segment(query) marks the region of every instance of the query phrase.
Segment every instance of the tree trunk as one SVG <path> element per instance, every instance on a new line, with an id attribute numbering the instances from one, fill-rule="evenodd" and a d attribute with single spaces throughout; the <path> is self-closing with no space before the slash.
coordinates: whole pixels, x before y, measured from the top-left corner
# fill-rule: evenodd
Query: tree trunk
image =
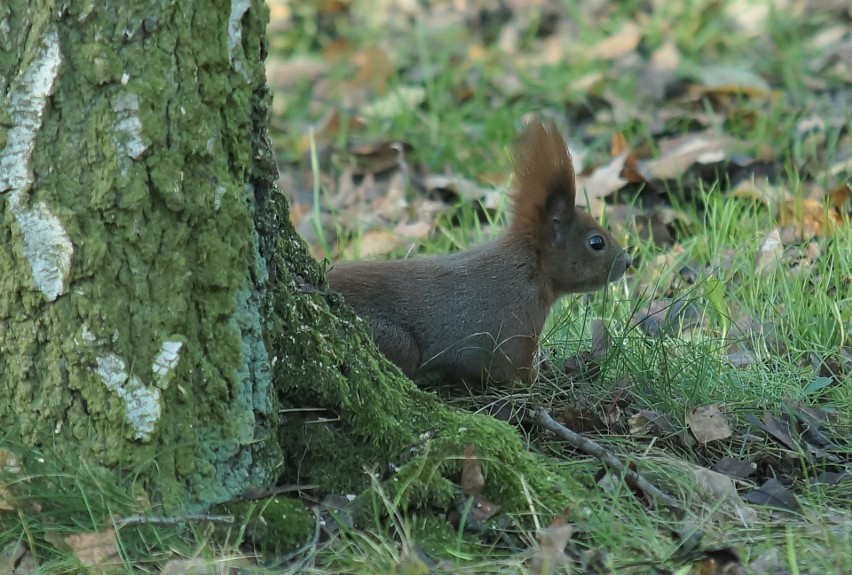
<path id="1" fill-rule="evenodd" d="M 449 501 L 464 444 L 476 445 L 494 496 L 505 505 L 525 506 L 521 480 L 547 500 L 551 481 L 508 426 L 488 418 L 454 412 L 416 388 L 378 353 L 361 322 L 326 286 L 323 273 L 289 223 L 286 199 L 274 188 L 275 162 L 266 134 L 269 99 L 263 69 L 266 8 L 261 0 L 169 2 L 160 1 L 67 3 L 61 8 L 30 9 L 30 0 L 5 0 L 0 6 L 0 187 L 2 216 L 0 258 L 0 428 L 18 443 L 48 449 L 133 479 L 135 487 L 170 510 L 193 510 L 229 499 L 246 488 L 281 480 L 318 483 L 324 492 L 359 492 L 371 481 L 363 470 L 400 466 L 388 489 L 398 490 L 402 502 Z"/>
<path id="2" fill-rule="evenodd" d="M 0 92 L 3 96 L 0 138 L 0 186 L 2 215 L 0 318 L 0 428 L 14 429 L 29 446 L 51 446 L 107 468 L 137 473 L 152 497 L 172 508 L 200 506 L 226 499 L 248 486 L 272 480 L 281 457 L 276 435 L 278 417 L 259 311 L 265 274 L 252 219 L 256 191 L 252 174 L 275 165 L 258 165 L 252 132 L 264 129 L 266 103 L 261 52 L 267 10 L 261 1 L 235 0 L 229 5 L 207 1 L 74 2 L 36 10 L 29 0 L 5 0 L 0 7 Z"/>

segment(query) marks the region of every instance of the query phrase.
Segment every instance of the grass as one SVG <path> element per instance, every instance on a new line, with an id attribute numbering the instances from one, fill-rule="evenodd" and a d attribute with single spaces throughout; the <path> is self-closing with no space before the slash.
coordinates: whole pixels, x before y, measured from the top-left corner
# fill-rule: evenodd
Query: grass
<path id="1" fill-rule="evenodd" d="M 536 9 L 526 15 L 490 13 L 497 23 L 442 22 L 421 12 L 412 24 L 400 16 L 387 19 L 368 2 L 352 1 L 350 17 L 310 2 L 292 3 L 293 25 L 269 39 L 276 57 L 309 56 L 329 59 L 335 42 L 342 42 L 348 55 L 375 45 L 390 50 L 393 69 L 386 79 L 386 95 L 413 86 L 424 89 L 424 101 L 389 117 L 367 117 L 363 131 L 348 130 L 345 119 L 381 95 L 355 82 L 357 63 L 346 57 L 332 61 L 325 91 L 306 81 L 275 95 L 276 122 L 287 130 L 273 133 L 283 169 L 333 172 L 314 145 L 304 162 L 301 135 L 331 109 L 342 109 L 345 127 L 332 138 L 337 147 L 395 137 L 415 145 L 408 163 L 430 173 L 452 172 L 489 185 L 506 179 L 510 169 L 509 145 L 524 113 L 541 112 L 567 121 L 571 138 L 588 149 L 587 165 L 606 164 L 611 134 L 623 132 L 632 146 L 656 157 L 661 154 L 651 121 L 656 106 L 711 115 L 710 125 L 745 141 L 747 153 L 776 157 L 793 192 L 827 168 L 831 158 L 849 141 L 850 111 L 815 140 L 797 130 L 798 121 L 809 116 L 839 118 L 829 93 L 850 89 L 836 73 L 819 76 L 826 89 L 814 88 L 809 66 L 819 55 L 812 38 L 836 23 L 818 12 L 771 10 L 764 26 L 752 34 L 731 26 L 730 2 L 697 1 L 612 3 L 593 15 L 584 3 L 564 2 L 554 15 Z M 693 470 L 715 456 L 755 452 L 750 439 L 737 436 L 705 449 L 691 449 L 675 440 L 686 433 L 686 416 L 693 407 L 720 401 L 733 416 L 778 409 L 785 398 L 835 408 L 840 436 L 852 425 L 852 383 L 848 374 L 823 387 L 818 363 L 838 356 L 852 337 L 852 226 L 815 240 L 821 252 L 807 275 L 783 265 L 765 274 L 756 270 L 755 255 L 775 223 L 773 211 L 760 202 L 730 196 L 725 178 L 702 187 L 684 181 L 667 191 L 677 213 L 678 253 L 635 235 L 629 222 L 617 222 L 639 264 L 633 275 L 601 293 L 563 298 L 548 320 L 544 345 L 554 366 L 589 348 L 593 322 L 602 318 L 615 342 L 598 378 L 574 382 L 557 373 L 544 376 L 532 390 L 513 390 L 528 401 L 560 406 L 578 399 L 597 413 L 614 406 L 624 381 L 630 381 L 630 405 L 665 415 L 675 428 L 654 438 L 616 433 L 597 437 L 614 451 L 636 460 L 644 473 L 696 510 L 702 547 L 732 547 L 746 564 L 777 566 L 780 573 L 845 573 L 852 558 L 849 482 L 807 489 L 804 480 L 820 471 L 802 457 L 795 492 L 803 507 L 795 514 L 755 506 L 748 522 L 731 507 L 697 489 Z M 519 573 L 537 545 L 534 525 L 545 526 L 565 511 L 577 530 L 567 547 L 577 562 L 606 572 L 647 573 L 663 567 L 685 574 L 695 563 L 687 536 L 673 537 L 671 516 L 643 504 L 618 480 L 603 488 L 595 481 L 600 463 L 530 431 L 531 446 L 560 460 L 568 480 L 558 486 L 572 503 L 568 509 L 546 509 L 530 497 L 529 513 L 510 518 L 487 536 L 504 529 L 518 548 L 466 530 L 468 509 L 456 525 L 443 520 L 432 510 L 402 509 L 374 482 L 379 504 L 371 520 L 356 529 L 341 522 L 337 540 L 318 551 L 312 546 L 286 566 L 245 572 L 364 573 L 426 573 L 422 552 L 439 562 L 434 571 Z M 0 547 L 21 540 L 37 551 L 40 565 L 33 573 L 68 573 L 80 568 L 62 539 L 70 533 L 109 530 L 102 518 L 146 511 L 123 486 L 105 485 L 86 470 L 55 462 L 30 474 L 26 481 L 6 472 L 0 483 L 18 489 L 17 513 L 0 512 Z M 670 41 L 681 53 L 677 74 L 699 77 L 708 65 L 745 66 L 768 81 L 773 93 L 765 98 L 733 98 L 721 112 L 706 98 L 697 102 L 651 101 L 637 93 L 642 69 L 630 58 L 614 62 L 589 56 L 589 48 L 619 32 L 626 22 L 638 22 L 644 35 L 634 52 L 643 58 Z M 247 520 L 226 529 L 192 521 L 178 526 L 145 525 L 121 528 L 118 541 L 123 559 L 113 572 L 154 571 L 172 557 L 224 560 L 239 556 Z M 447 253 L 492 237 L 506 221 L 505 206 L 491 213 L 464 201 L 436 222 L 435 232 L 416 246 L 417 253 Z M 700 329 L 648 339 L 630 319 L 646 304 L 667 294 L 692 303 L 700 318 Z M 748 334 L 732 334 L 732 325 L 746 317 L 770 327 L 748 347 L 756 360 L 746 368 L 734 368 L 726 360 L 732 338 L 745 341 Z M 563 59 L 542 57 L 539 35 L 553 18 L 577 23 Z M 316 179 L 313 217 L 324 254 L 332 251 L 319 214 L 326 191 Z M 504 394 L 489 389 L 490 396 L 450 399 L 475 410 Z M 502 53 L 492 41 L 515 25 L 516 46 Z M 607 101 L 630 102 L 630 115 L 616 118 Z M 673 135 L 688 133 L 691 118 L 670 120 Z M 363 231 L 339 228 L 341 237 L 357 246 Z M 767 443 L 760 448 L 767 456 L 783 460 L 785 452 Z M 698 271 L 693 284 L 678 278 L 684 265 Z M 347 91 L 366 91 L 362 103 L 346 104 Z M 52 462 L 51 453 L 31 454 L 31 461 Z M 402 247 L 390 256 L 405 257 L 408 250 Z"/>

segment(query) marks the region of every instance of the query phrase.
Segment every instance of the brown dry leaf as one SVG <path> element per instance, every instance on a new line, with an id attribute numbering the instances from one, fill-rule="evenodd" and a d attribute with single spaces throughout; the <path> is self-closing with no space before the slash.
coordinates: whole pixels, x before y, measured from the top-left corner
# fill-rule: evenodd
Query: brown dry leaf
<path id="1" fill-rule="evenodd" d="M 602 320 L 598 319 L 593 322 L 591 329 L 592 336 L 591 347 L 591 356 L 594 358 L 601 358 L 605 357 L 612 346 L 610 335 L 605 326 Z"/>
<path id="2" fill-rule="evenodd" d="M 693 408 L 687 416 L 687 425 L 695 438 L 701 443 L 704 444 L 714 441 L 725 439 L 732 435 L 731 430 L 720 404 L 714 403 Z"/>
<path id="3" fill-rule="evenodd" d="M 674 426 L 667 420 L 665 416 L 650 410 L 641 409 L 628 419 L 628 428 L 631 435 L 644 436 L 659 436 L 662 434 L 672 434 L 675 430 Z"/>
<path id="4" fill-rule="evenodd" d="M 834 208 L 825 206 L 823 202 L 812 199 L 806 198 L 802 199 L 789 199 L 778 206 L 776 217 L 779 225 L 783 227 L 790 227 L 795 230 L 800 239 L 808 239 L 820 236 L 831 236 L 834 231 L 834 225 L 842 223 L 842 219 Z"/>
<path id="5" fill-rule="evenodd" d="M 471 496 L 480 495 L 483 491 L 485 487 L 485 480 L 475 449 L 472 445 L 467 445 L 464 450 L 464 457 L 462 461 L 461 484 L 462 490 L 465 495 Z"/>
<path id="6" fill-rule="evenodd" d="M 705 131 L 665 140 L 660 140 L 659 144 L 662 154 L 660 158 L 640 163 L 640 169 L 645 181 L 675 179 L 681 176 L 695 163 L 709 163 L 721 161 L 727 157 L 737 142 L 734 138 L 724 135 L 715 135 Z"/>
<path id="7" fill-rule="evenodd" d="M 760 273 L 765 274 L 769 274 L 776 270 L 780 262 L 784 252 L 784 247 L 780 235 L 780 229 L 774 228 L 763 239 L 757 253 L 755 263 L 756 270 Z"/>
<path id="8" fill-rule="evenodd" d="M 616 132 L 611 140 L 610 153 L 611 157 L 616 158 L 622 154 L 626 154 L 626 156 L 620 176 L 628 182 L 635 183 L 644 182 L 644 179 L 639 171 L 636 159 L 631 150 L 626 138 L 622 132 Z"/>
<path id="9" fill-rule="evenodd" d="M 577 186 L 577 192 L 576 205 L 581 206 L 586 206 L 594 217 L 599 217 L 604 211 L 603 199 L 624 186 L 628 182 L 621 176 L 628 153 L 622 153 L 611 160 L 609 164 L 598 168 L 588 176 L 579 175 L 576 180 Z"/>
<path id="10" fill-rule="evenodd" d="M 410 144 L 396 140 L 390 140 L 374 143 L 353 145 L 347 150 L 351 155 L 355 163 L 352 173 L 353 176 L 362 176 L 368 174 L 376 175 L 394 169 L 399 168 L 405 157 L 412 149 Z"/>
<path id="11" fill-rule="evenodd" d="M 112 527 L 100 532 L 81 533 L 67 536 L 63 539 L 64 543 L 70 547 L 76 559 L 94 573 L 103 573 L 107 567 L 106 563 L 111 559 L 116 559 L 118 551 L 116 534 Z"/>
<path id="12" fill-rule="evenodd" d="M 538 542 L 531 557 L 527 561 L 530 572 L 537 575 L 551 575 L 563 567 L 568 570 L 570 562 L 569 558 L 565 553 L 565 549 L 573 533 L 573 526 L 567 523 L 563 517 L 557 517 L 548 528 L 540 530 L 537 534 Z"/>
<path id="13" fill-rule="evenodd" d="M 756 512 L 744 502 L 737 492 L 736 486 L 730 477 L 701 467 L 694 467 L 694 476 L 700 491 L 704 496 L 706 501 L 711 504 L 721 503 L 729 511 L 733 512 L 745 526 L 756 520 Z"/>
<path id="14" fill-rule="evenodd" d="M 736 197 L 748 198 L 756 200 L 764 204 L 773 206 L 789 199 L 791 195 L 787 187 L 778 186 L 770 182 L 768 178 L 764 177 L 750 179 L 745 179 L 739 182 L 730 192 Z"/>
<path id="15" fill-rule="evenodd" d="M 829 204 L 840 213 L 849 213 L 852 209 L 852 183 L 848 183 L 844 182 L 837 185 L 830 189 L 826 194 Z"/>
<path id="16" fill-rule="evenodd" d="M 640 28 L 635 22 L 629 21 L 624 24 L 620 30 L 587 50 L 586 55 L 594 59 L 614 60 L 626 55 L 634 51 L 638 45 L 642 36 L 642 32 Z"/>

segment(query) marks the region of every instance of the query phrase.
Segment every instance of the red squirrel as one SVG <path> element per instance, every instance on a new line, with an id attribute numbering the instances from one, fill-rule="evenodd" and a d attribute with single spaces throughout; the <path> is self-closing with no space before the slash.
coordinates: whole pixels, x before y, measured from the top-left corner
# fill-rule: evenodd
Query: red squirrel
<path id="1" fill-rule="evenodd" d="M 612 236 L 584 210 L 575 208 L 576 186 L 572 160 L 563 139 L 555 127 L 536 119 L 528 123 L 515 144 L 512 189 L 512 220 L 507 230 L 493 241 L 452 254 L 388 261 L 338 263 L 328 273 L 329 284 L 369 325 L 378 348 L 410 378 L 437 377 L 444 380 L 478 383 L 505 383 L 531 380 L 536 372 L 534 362 L 538 341 L 551 306 L 564 294 L 594 291 L 621 277 L 633 262 Z"/>

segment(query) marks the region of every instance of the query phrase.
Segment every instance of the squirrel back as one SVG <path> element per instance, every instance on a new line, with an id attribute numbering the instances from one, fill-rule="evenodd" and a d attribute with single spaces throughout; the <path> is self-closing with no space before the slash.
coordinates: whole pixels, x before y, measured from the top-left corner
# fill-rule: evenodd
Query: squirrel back
<path id="1" fill-rule="evenodd" d="M 389 261 L 337 263 L 328 273 L 330 288 L 343 294 L 345 302 L 368 322 L 379 349 L 409 377 L 434 376 L 453 381 L 507 383 L 513 380 L 529 381 L 534 375 L 533 361 L 545 319 L 554 302 L 564 294 L 593 291 L 623 276 L 632 259 L 587 212 L 575 208 L 576 186 L 572 160 L 561 136 L 553 126 L 533 119 L 515 142 L 512 190 L 512 220 L 508 229 L 496 240 L 452 254 Z"/>

